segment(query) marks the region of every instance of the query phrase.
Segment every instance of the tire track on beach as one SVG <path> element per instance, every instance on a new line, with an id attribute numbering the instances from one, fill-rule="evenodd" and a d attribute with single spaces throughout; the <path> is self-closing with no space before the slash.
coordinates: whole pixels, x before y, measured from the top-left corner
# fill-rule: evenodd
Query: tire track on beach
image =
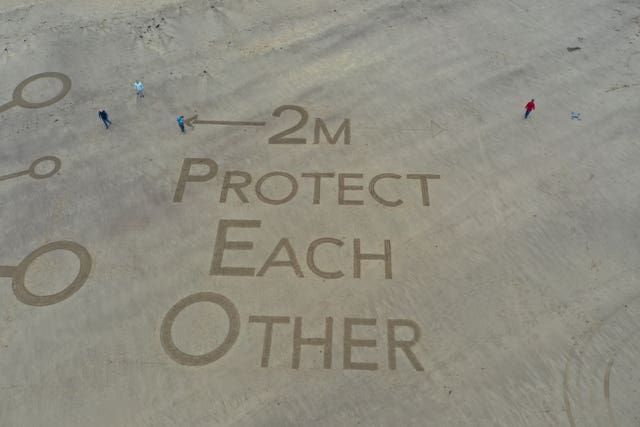
<path id="1" fill-rule="evenodd" d="M 640 292 L 617 309 L 589 332 L 587 336 L 573 346 L 570 356 L 565 365 L 563 381 L 563 399 L 570 426 L 597 425 L 618 425 L 616 421 L 621 415 L 616 413 L 612 399 L 612 389 L 618 386 L 617 396 L 631 395 L 632 391 L 625 388 L 624 376 L 618 377 L 621 381 L 615 382 L 612 373 L 615 364 L 624 374 L 625 360 L 620 361 L 623 350 L 627 347 L 640 344 Z M 635 359 L 631 359 L 632 372 L 638 363 Z M 622 423 L 626 425 L 625 421 L 633 421 L 623 416 Z"/>

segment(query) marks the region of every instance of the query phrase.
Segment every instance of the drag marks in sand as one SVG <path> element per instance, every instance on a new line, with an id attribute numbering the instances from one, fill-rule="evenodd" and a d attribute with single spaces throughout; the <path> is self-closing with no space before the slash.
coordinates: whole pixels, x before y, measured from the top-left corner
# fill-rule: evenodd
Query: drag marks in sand
<path id="1" fill-rule="evenodd" d="M 615 311 L 574 347 L 572 354 L 565 368 L 563 393 L 566 411 L 571 426 L 602 426 L 640 425 L 640 407 L 637 403 L 640 398 L 640 361 L 637 356 L 640 351 L 640 293 Z"/>

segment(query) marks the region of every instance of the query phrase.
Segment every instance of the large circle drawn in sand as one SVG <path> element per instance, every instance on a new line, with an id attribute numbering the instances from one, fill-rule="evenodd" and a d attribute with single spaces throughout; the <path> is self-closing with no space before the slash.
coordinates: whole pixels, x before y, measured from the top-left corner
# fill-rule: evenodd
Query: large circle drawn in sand
<path id="1" fill-rule="evenodd" d="M 12 285 L 13 291 L 18 300 L 26 304 L 34 306 L 43 306 L 55 304 L 68 298 L 80 289 L 86 281 L 90 272 L 92 263 L 90 254 L 87 249 L 77 243 L 69 241 L 55 241 L 47 244 L 31 252 L 16 268 L 12 278 Z M 78 273 L 72 283 L 60 292 L 49 295 L 35 295 L 28 290 L 25 285 L 25 276 L 27 269 L 35 259 L 44 254 L 56 250 L 64 250 L 69 251 L 76 255 L 80 262 L 80 268 Z"/>
<path id="2" fill-rule="evenodd" d="M 176 303 L 169 311 L 163 320 L 161 327 L 161 344 L 166 353 L 177 363 L 188 366 L 202 366 L 213 362 L 219 359 L 229 351 L 237 339 L 240 331 L 240 318 L 238 310 L 230 300 L 222 295 L 210 292 L 201 292 L 186 297 Z M 229 330 L 223 342 L 215 349 L 207 353 L 200 355 L 193 355 L 182 351 L 175 344 L 172 337 L 172 327 L 179 313 L 189 306 L 199 302 L 209 302 L 218 305 L 225 311 L 229 321 Z"/>
<path id="3" fill-rule="evenodd" d="M 45 107 L 53 104 L 59 101 L 65 97 L 71 88 L 71 79 L 64 74 L 57 72 L 46 72 L 44 73 L 40 73 L 29 77 L 18 84 L 13 93 L 13 101 L 15 104 L 25 108 L 35 109 Z M 42 78 L 52 78 L 60 80 L 62 84 L 62 88 L 58 94 L 46 101 L 42 102 L 31 102 L 23 98 L 23 92 L 26 86 L 35 81 Z"/>
<path id="4" fill-rule="evenodd" d="M 61 160 L 54 156 L 45 156 L 40 158 L 39 158 L 32 162 L 28 170 L 29 176 L 34 179 L 44 179 L 48 178 L 52 176 L 60 170 L 61 166 Z M 53 162 L 53 168 L 49 172 L 45 173 L 40 173 L 36 170 L 39 164 L 45 162 Z"/>

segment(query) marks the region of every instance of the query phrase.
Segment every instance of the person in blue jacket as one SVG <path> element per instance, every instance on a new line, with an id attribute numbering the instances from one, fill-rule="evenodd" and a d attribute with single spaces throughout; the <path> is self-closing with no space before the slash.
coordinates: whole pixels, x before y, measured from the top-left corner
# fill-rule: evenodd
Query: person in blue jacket
<path id="1" fill-rule="evenodd" d="M 144 87 L 141 81 L 137 80 L 136 80 L 134 84 L 134 86 L 136 90 L 137 96 L 143 98 L 144 96 Z"/>
<path id="2" fill-rule="evenodd" d="M 107 130 L 110 127 L 108 126 L 112 124 L 112 123 L 109 118 L 107 113 L 106 110 L 102 109 L 99 109 L 98 111 L 98 115 L 99 117 L 103 122 Z"/>
<path id="3" fill-rule="evenodd" d="M 184 116 L 182 115 L 177 118 L 177 121 L 182 133 L 186 132 L 185 131 L 184 120 Z"/>

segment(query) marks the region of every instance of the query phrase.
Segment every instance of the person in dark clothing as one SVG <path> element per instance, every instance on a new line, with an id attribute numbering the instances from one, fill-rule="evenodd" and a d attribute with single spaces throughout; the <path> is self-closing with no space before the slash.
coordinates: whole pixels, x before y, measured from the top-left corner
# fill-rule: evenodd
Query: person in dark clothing
<path id="1" fill-rule="evenodd" d="M 108 129 L 112 122 L 109 120 L 108 113 L 103 109 L 99 109 L 98 111 L 98 115 L 99 117 L 103 122 L 106 128 L 107 129 Z"/>
<path id="2" fill-rule="evenodd" d="M 177 121 L 182 133 L 186 132 L 185 131 L 184 120 L 184 116 L 179 116 L 177 119 Z"/>
<path id="3" fill-rule="evenodd" d="M 530 114 L 534 109 L 535 111 L 535 106 L 534 99 L 530 99 L 532 100 L 526 104 L 525 109 L 526 110 L 525 112 L 524 119 L 527 119 Z"/>

